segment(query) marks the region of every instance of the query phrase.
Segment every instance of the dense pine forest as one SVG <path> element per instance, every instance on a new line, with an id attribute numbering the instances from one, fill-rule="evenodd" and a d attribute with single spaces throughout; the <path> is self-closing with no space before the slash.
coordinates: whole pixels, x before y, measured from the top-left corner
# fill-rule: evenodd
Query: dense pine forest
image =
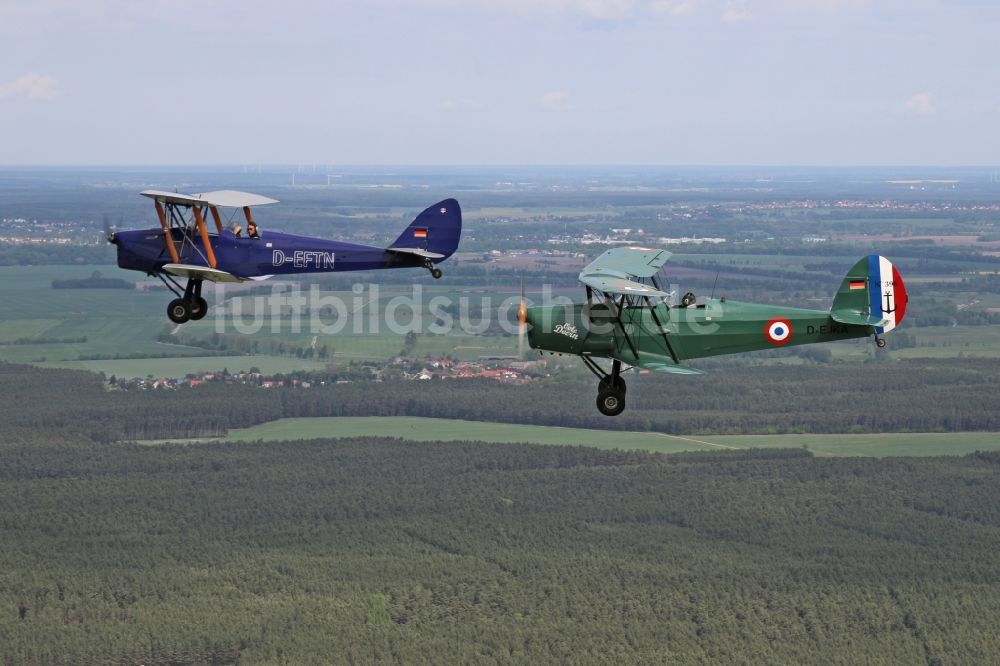
<path id="1" fill-rule="evenodd" d="M 303 663 L 989 663 L 1000 651 L 995 625 L 1000 615 L 1000 508 L 996 500 L 1000 456 L 983 454 L 951 459 L 817 459 L 800 450 L 662 456 L 581 448 L 461 443 L 427 444 L 363 439 L 271 444 L 143 447 L 134 445 L 6 446 L 0 476 L 3 536 L 0 553 L 0 663 L 145 663 L 150 664 Z"/>
<path id="2" fill-rule="evenodd" d="M 214 433 L 283 416 L 318 414 L 411 414 L 591 424 L 589 386 L 582 384 L 351 384 L 305 390 L 212 385 L 174 391 L 111 391 L 98 376 L 85 373 L 0 364 L 0 664 L 617 663 L 990 663 L 1000 651 L 995 627 L 1000 617 L 1000 454 L 976 454 L 960 458 L 821 459 L 801 449 L 661 455 L 585 448 L 471 443 L 416 443 L 374 438 L 257 444 L 139 445 L 123 439 Z M 934 428 L 993 427 L 998 363 L 978 360 L 931 368 L 906 362 L 868 368 L 823 366 L 814 381 L 795 368 L 720 368 L 706 383 L 647 380 L 657 391 L 630 390 L 638 415 L 624 427 L 670 427 L 679 431 L 892 428 L 896 418 Z"/>

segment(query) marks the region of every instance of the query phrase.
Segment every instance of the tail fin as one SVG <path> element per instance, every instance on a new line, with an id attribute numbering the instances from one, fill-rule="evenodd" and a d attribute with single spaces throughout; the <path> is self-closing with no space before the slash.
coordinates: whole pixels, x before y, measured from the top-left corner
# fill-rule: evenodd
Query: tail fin
<path id="1" fill-rule="evenodd" d="M 874 326 L 876 333 L 882 334 L 895 328 L 904 317 L 908 299 L 905 285 L 896 267 L 885 258 L 878 255 L 870 255 L 859 261 L 849 270 L 834 299 L 831 311 L 831 315 L 834 320 L 842 323 Z"/>
<path id="2" fill-rule="evenodd" d="M 419 250 L 441 256 L 432 260 L 435 262 L 442 261 L 451 255 L 457 248 L 461 234 L 461 209 L 456 199 L 446 199 L 429 207 L 420 213 L 392 244 L 389 249 L 402 249 Z"/>

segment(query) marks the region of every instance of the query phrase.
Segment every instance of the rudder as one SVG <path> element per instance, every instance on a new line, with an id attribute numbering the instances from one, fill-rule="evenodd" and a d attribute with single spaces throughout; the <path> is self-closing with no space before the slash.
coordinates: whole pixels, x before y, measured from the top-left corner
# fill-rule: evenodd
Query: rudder
<path id="1" fill-rule="evenodd" d="M 452 198 L 443 200 L 427 208 L 418 215 L 395 241 L 391 244 L 390 248 L 416 249 L 441 255 L 441 257 L 433 259 L 435 263 L 451 256 L 457 248 L 461 234 L 461 209 L 457 200 Z"/>
<path id="2" fill-rule="evenodd" d="M 902 320 L 905 314 L 908 298 L 905 285 L 896 267 L 887 259 L 879 255 L 869 255 L 856 263 L 848 272 L 835 296 L 831 310 L 831 315 L 834 320 L 843 323 L 875 326 L 876 334 L 882 334 L 895 328 Z"/>

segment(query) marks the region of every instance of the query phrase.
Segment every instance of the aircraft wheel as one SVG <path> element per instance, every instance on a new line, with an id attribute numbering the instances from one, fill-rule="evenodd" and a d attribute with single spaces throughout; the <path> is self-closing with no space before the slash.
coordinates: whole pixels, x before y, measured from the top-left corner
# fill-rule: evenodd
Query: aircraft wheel
<path id="1" fill-rule="evenodd" d="M 877 338 L 876 340 L 876 344 L 878 348 L 885 348 L 887 344 L 887 341 L 883 338 Z"/>
<path id="2" fill-rule="evenodd" d="M 179 324 L 187 322 L 192 317 L 192 309 L 189 303 L 183 299 L 174 299 L 169 304 L 167 310 L 168 318 L 173 322 Z"/>
<path id="3" fill-rule="evenodd" d="M 627 390 L 626 384 L 623 378 L 619 376 L 612 386 L 612 376 L 608 375 L 600 380 L 599 387 L 599 393 L 603 391 L 608 390 L 612 387 L 624 395 Z"/>
<path id="4" fill-rule="evenodd" d="M 599 391 L 597 399 L 597 407 L 600 412 L 607 416 L 617 416 L 625 409 L 625 397 L 624 393 L 611 389 Z"/>
<path id="5" fill-rule="evenodd" d="M 439 279 L 442 277 L 443 273 L 441 270 L 435 267 L 430 270 L 431 274 L 434 279 Z"/>
<path id="6" fill-rule="evenodd" d="M 194 301 L 191 307 L 190 320 L 199 320 L 205 317 L 208 311 L 208 305 L 206 300 L 199 296 L 194 299 Z"/>

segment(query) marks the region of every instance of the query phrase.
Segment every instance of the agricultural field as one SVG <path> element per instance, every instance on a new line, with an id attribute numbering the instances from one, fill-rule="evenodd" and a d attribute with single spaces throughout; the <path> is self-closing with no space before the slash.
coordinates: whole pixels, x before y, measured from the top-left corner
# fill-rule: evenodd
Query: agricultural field
<path id="1" fill-rule="evenodd" d="M 314 417 L 281 419 L 249 428 L 233 429 L 222 441 L 273 441 L 372 436 L 377 437 L 396 437 L 414 441 L 479 441 L 501 443 L 518 442 L 549 445 L 569 444 L 607 449 L 630 449 L 666 453 L 685 451 L 755 448 L 804 448 L 819 456 L 867 456 L 871 457 L 961 455 L 977 451 L 1000 450 L 1000 433 L 905 433 L 816 435 L 808 434 L 737 436 L 678 436 L 649 432 L 610 432 L 584 429 L 414 417 Z"/>

